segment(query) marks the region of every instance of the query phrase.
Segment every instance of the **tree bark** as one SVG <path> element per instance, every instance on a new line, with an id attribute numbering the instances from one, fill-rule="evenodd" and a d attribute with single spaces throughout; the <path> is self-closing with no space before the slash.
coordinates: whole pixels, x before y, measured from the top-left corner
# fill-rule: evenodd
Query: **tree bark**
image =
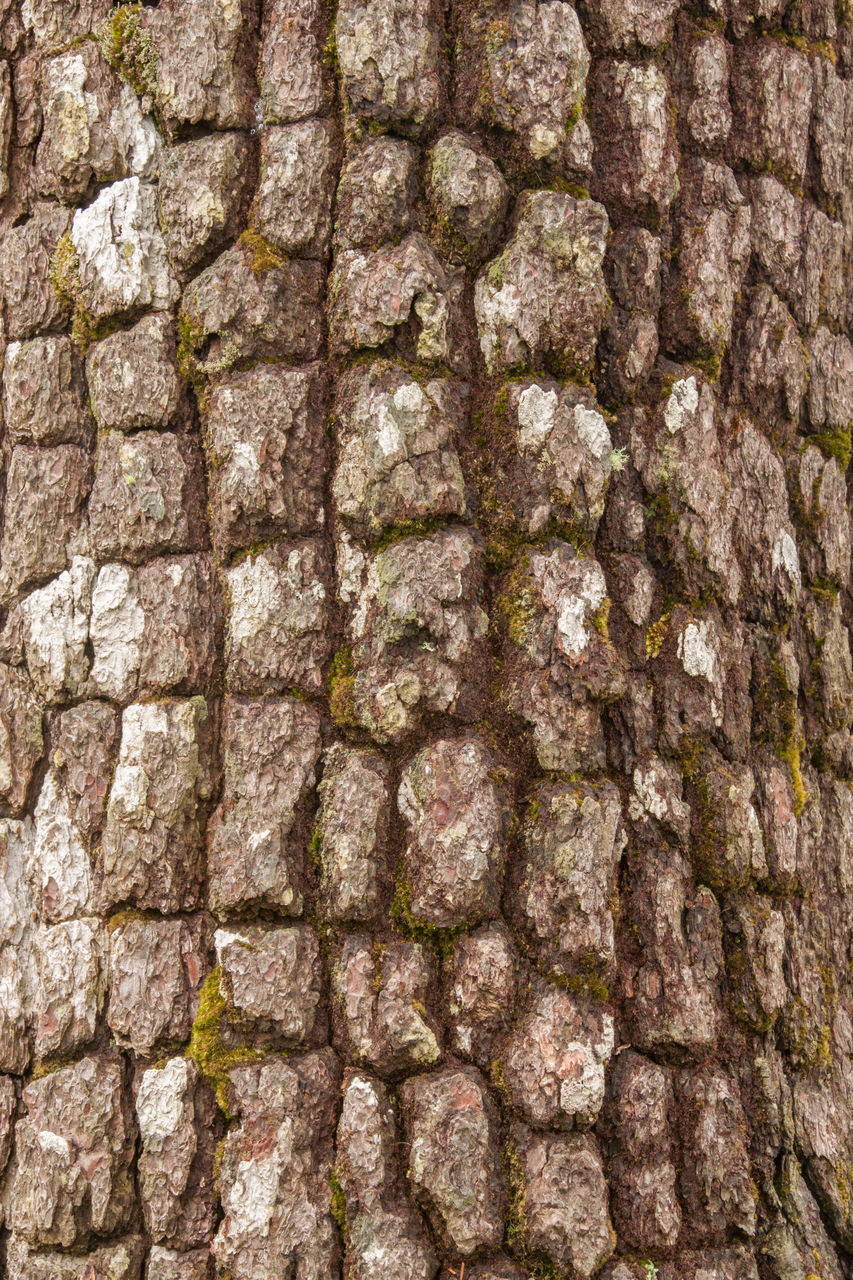
<path id="1" fill-rule="evenodd" d="M 556 1280 L 849 1280 L 853 1273 L 853 686 L 848 489 L 853 409 L 853 9 L 838 0 L 262 0 L 0 0 L 0 277 L 3 373 L 0 568 L 0 1272 L 11 1280 Z"/>

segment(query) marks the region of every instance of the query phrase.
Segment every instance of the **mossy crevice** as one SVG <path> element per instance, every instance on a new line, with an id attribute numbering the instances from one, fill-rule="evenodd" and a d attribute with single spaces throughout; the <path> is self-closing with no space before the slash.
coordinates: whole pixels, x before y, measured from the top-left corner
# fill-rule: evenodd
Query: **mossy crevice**
<path id="1" fill-rule="evenodd" d="M 465 930 L 467 926 L 461 925 L 439 927 L 417 919 L 411 911 L 412 885 L 400 865 L 397 871 L 395 890 L 390 908 L 390 916 L 393 924 L 400 933 L 423 945 L 434 947 L 443 960 L 450 960 L 454 952 L 456 940 Z"/>
<path id="2" fill-rule="evenodd" d="M 501 1152 L 505 1181 L 508 1192 L 508 1204 L 506 1216 L 505 1242 L 507 1250 L 512 1256 L 521 1260 L 531 1280 L 563 1280 L 568 1273 L 549 1259 L 532 1250 L 526 1206 L 526 1177 L 514 1134 L 510 1132 L 503 1143 Z"/>
<path id="3" fill-rule="evenodd" d="M 355 680 L 352 650 L 350 645 L 344 644 L 338 650 L 333 658 L 328 679 L 328 693 L 330 713 L 336 724 L 343 728 L 358 728 L 358 722 L 355 711 L 355 701 L 354 692 Z"/>
<path id="4" fill-rule="evenodd" d="M 348 1221 L 346 1196 L 338 1175 L 337 1171 L 333 1166 L 329 1175 L 330 1193 L 330 1213 L 338 1226 L 344 1239 L 346 1239 L 348 1232 Z"/>
<path id="5" fill-rule="evenodd" d="M 754 697 L 758 723 L 762 725 L 761 734 L 789 770 L 795 801 L 795 816 L 799 817 L 809 800 L 809 794 L 802 772 L 802 756 L 806 743 L 799 716 L 796 693 L 791 690 L 782 664 L 776 659 L 770 661 L 763 680 L 756 684 Z"/>
<path id="6" fill-rule="evenodd" d="M 651 660 L 658 657 L 668 632 L 672 608 L 663 613 L 657 621 L 649 625 L 646 632 L 645 643 L 646 657 Z"/>
<path id="7" fill-rule="evenodd" d="M 203 326 L 198 322 L 192 321 L 183 309 L 178 316 L 178 331 L 177 362 L 179 373 L 192 388 L 200 402 L 205 395 L 208 384 L 208 376 L 201 366 L 196 354 L 207 335 Z"/>
<path id="8" fill-rule="evenodd" d="M 92 341 L 106 336 L 120 327 L 118 319 L 113 318 L 98 325 L 84 307 L 81 300 L 82 291 L 79 267 L 79 256 L 70 236 L 66 234 L 59 239 L 52 256 L 49 267 L 49 281 L 56 296 L 72 310 L 71 335 L 72 340 L 84 354 Z"/>
<path id="9" fill-rule="evenodd" d="M 807 438 L 807 443 L 815 443 L 826 458 L 834 458 L 837 462 L 843 475 L 848 468 L 853 450 L 851 443 L 851 426 L 823 431 Z"/>
<path id="10" fill-rule="evenodd" d="M 283 267 L 287 259 L 287 255 L 254 229 L 249 228 L 240 235 L 240 242 L 251 254 L 251 269 L 256 278 L 262 278 L 269 272 Z"/>
<path id="11" fill-rule="evenodd" d="M 110 64 L 140 97 L 156 97 L 158 85 L 157 67 L 158 63 L 157 54 L 150 34 L 143 22 L 144 7 L 141 3 L 135 2 L 118 6 L 98 33 L 97 41 L 103 55 Z"/>
<path id="12" fill-rule="evenodd" d="M 523 1166 L 514 1135 L 509 1133 L 502 1147 L 502 1160 L 508 1195 L 508 1205 L 506 1217 L 506 1233 L 505 1238 L 508 1251 L 514 1256 L 526 1259 L 529 1252 L 529 1230 L 526 1207 L 526 1183 Z"/>
<path id="13" fill-rule="evenodd" d="M 374 544 L 374 552 L 378 553 L 408 538 L 424 538 L 436 533 L 447 527 L 447 521 L 442 517 L 426 517 L 408 521 L 385 528 Z"/>
<path id="14" fill-rule="evenodd" d="M 746 888 L 750 882 L 752 871 L 751 866 L 737 866 L 736 840 L 726 829 L 725 810 L 734 780 L 729 773 L 728 783 L 719 782 L 719 796 L 715 795 L 711 779 L 711 770 L 729 772 L 723 762 L 715 766 L 707 757 L 700 744 L 686 737 L 681 746 L 680 759 L 682 776 L 693 815 L 690 855 L 698 879 L 718 891 L 739 892 Z"/>
<path id="15" fill-rule="evenodd" d="M 811 1012 L 801 996 L 795 995 L 790 999 L 781 1023 L 781 1038 L 783 1046 L 794 1061 L 803 1071 L 832 1067 L 831 1030 L 828 1022 L 822 1023 L 819 1030 L 815 1027 Z"/>
<path id="16" fill-rule="evenodd" d="M 194 1060 L 202 1076 L 213 1090 L 218 1105 L 227 1118 L 232 1118 L 229 1108 L 229 1072 L 235 1067 L 256 1062 L 265 1056 L 262 1051 L 245 1046 L 228 1046 L 223 1037 L 223 1028 L 227 1015 L 227 1006 L 221 983 L 221 968 L 217 965 L 208 976 L 200 991 L 198 1012 L 192 1027 L 186 1055 Z"/>
<path id="17" fill-rule="evenodd" d="M 584 957 L 581 962 L 579 972 L 568 974 L 557 968 L 552 968 L 548 974 L 548 980 L 555 986 L 572 994 L 581 999 L 587 999 L 603 1003 L 609 1001 L 611 996 L 610 987 L 598 971 L 597 967 L 598 963 L 594 958 Z"/>
<path id="18" fill-rule="evenodd" d="M 49 270 L 49 280 L 54 292 L 62 301 L 75 306 L 79 292 L 79 256 L 69 234 L 65 234 L 58 241 L 50 261 Z"/>

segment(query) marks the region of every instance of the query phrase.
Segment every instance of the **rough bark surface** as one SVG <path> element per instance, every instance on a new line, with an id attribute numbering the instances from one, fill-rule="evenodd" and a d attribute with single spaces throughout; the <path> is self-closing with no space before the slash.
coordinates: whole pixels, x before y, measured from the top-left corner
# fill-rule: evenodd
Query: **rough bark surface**
<path id="1" fill-rule="evenodd" d="M 853 4 L 836 0 L 0 0 L 0 1276 L 13 1280 L 734 1280 L 853 1280 L 853 601 L 848 473 L 853 410 Z"/>

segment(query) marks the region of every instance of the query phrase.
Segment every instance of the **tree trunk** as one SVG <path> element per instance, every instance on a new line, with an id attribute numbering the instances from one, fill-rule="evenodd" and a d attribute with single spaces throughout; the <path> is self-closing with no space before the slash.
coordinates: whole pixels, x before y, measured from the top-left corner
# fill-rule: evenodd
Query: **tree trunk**
<path id="1" fill-rule="evenodd" d="M 853 414 L 853 10 L 847 0 L 336 0 L 0 1 L 0 274 L 3 370 L 0 571 L 0 1273 L 12 1280 L 590 1280 L 849 1280 L 853 1275 L 853 690 L 847 472 Z"/>

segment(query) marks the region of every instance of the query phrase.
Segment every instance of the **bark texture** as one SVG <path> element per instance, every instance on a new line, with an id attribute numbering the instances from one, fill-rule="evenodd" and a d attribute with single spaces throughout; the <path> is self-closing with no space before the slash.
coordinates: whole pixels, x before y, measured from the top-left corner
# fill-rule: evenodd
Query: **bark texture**
<path id="1" fill-rule="evenodd" d="M 0 0 L 0 359 L 3 371 L 0 560 L 0 1274 L 9 1280 L 680 1280 L 853 1280 L 853 604 L 848 479 L 853 409 L 853 12 L 849 0 L 574 0 Z"/>

